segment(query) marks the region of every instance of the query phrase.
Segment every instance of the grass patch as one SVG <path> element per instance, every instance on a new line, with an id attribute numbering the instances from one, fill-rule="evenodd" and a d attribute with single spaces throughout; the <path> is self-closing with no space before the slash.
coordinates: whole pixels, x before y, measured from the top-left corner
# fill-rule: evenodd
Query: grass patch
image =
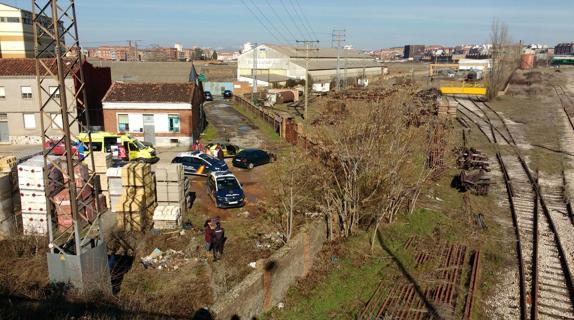
<path id="1" fill-rule="evenodd" d="M 233 108 L 247 118 L 258 128 L 265 138 L 271 141 L 280 141 L 281 137 L 276 133 L 274 128 L 266 122 L 248 110 L 244 107 L 238 104 L 233 104 Z"/>
<path id="2" fill-rule="evenodd" d="M 362 232 L 349 240 L 340 244 L 338 251 L 328 247 L 318 256 L 322 261 L 316 262 L 314 268 L 324 268 L 327 264 L 331 270 L 323 273 L 313 270 L 312 277 L 317 275 L 320 279 L 304 279 L 296 286 L 291 288 L 285 301 L 286 308 L 282 310 L 274 309 L 261 319 L 353 319 L 357 317 L 382 280 L 386 279 L 391 280 L 393 275 L 399 274 L 390 256 L 378 245 L 371 254 L 369 242 L 371 233 Z M 408 216 L 402 216 L 395 224 L 387 226 L 381 229 L 384 243 L 406 268 L 412 268 L 415 259 L 404 247 L 405 241 L 412 235 L 417 235 L 422 239 L 431 239 L 435 236 L 437 229 L 449 230 L 448 218 L 442 214 L 428 210 L 421 209 Z M 308 287 L 308 283 L 316 283 L 312 289 Z"/>
<path id="3" fill-rule="evenodd" d="M 216 140 L 221 137 L 219 131 L 214 125 L 208 124 L 207 128 L 204 131 L 201 135 L 202 140 L 205 141 L 211 141 Z"/>
<path id="4" fill-rule="evenodd" d="M 475 310 L 476 318 L 485 318 L 483 298 L 494 292 L 500 271 L 514 263 L 512 235 L 500 225 L 500 216 L 511 214 L 499 208 L 492 191 L 489 197 L 470 196 L 471 215 L 466 214 L 463 209 L 462 194 L 450 187 L 451 178 L 459 171 L 453 168 L 439 180 L 429 184 L 419 201 L 419 208 L 410 215 L 402 215 L 392 224 L 381 228 L 383 242 L 389 251 L 418 282 L 423 283 L 429 280 L 430 270 L 424 265 L 415 269 L 415 257 L 413 249 L 404 249 L 404 243 L 415 234 L 420 244 L 418 250 L 430 250 L 444 243 L 465 245 L 467 249 L 467 262 L 472 250 L 480 248 L 482 255 L 481 265 L 480 286 L 476 293 Z M 261 319 L 356 319 L 381 282 L 385 282 L 386 288 L 391 288 L 396 279 L 402 275 L 392 257 L 378 243 L 373 253 L 369 251 L 371 233 L 362 232 L 347 241 L 329 245 L 320 253 L 310 275 L 291 288 L 284 302 L 286 307 L 282 310 L 274 309 Z M 457 298 L 458 303 L 455 316 L 460 316 L 464 309 L 464 302 L 467 294 L 465 284 L 469 276 L 470 266 L 466 265 L 461 280 L 461 286 Z M 475 224 L 473 214 L 482 213 L 488 226 L 487 230 L 480 230 Z"/>

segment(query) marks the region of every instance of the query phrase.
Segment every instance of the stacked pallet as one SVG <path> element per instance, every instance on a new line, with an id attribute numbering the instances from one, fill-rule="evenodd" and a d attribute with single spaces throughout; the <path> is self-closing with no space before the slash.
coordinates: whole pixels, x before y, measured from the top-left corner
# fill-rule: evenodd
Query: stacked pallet
<path id="1" fill-rule="evenodd" d="M 181 227 L 182 223 L 182 219 L 181 208 L 174 206 L 158 206 L 154 212 L 153 219 L 154 229 L 165 230 L 173 229 L 177 229 Z"/>
<path id="2" fill-rule="evenodd" d="M 136 163 L 130 163 L 121 168 L 122 193 L 119 200 L 115 207 L 116 212 L 118 213 L 117 220 L 119 227 L 127 231 L 146 231 L 150 226 L 156 204 L 155 189 L 155 183 L 150 164 Z"/>
<path id="3" fill-rule="evenodd" d="M 77 195 L 77 220 L 81 228 L 94 221 L 97 215 L 96 204 L 96 196 L 92 186 L 88 183 L 90 175 L 86 164 L 79 164 L 74 167 L 74 176 Z M 72 212 L 69 189 L 67 185 L 52 198 L 56 206 L 56 213 L 59 232 L 72 232 Z M 105 199 L 102 195 L 98 195 L 100 202 L 104 201 L 100 206 L 100 210 L 105 210 Z"/>
<path id="4" fill-rule="evenodd" d="M 94 162 L 94 166 L 93 170 L 99 177 L 99 191 L 109 200 L 109 187 L 107 175 L 107 171 L 112 165 L 112 157 L 111 153 L 98 152 L 94 152 L 93 155 Z M 91 161 L 87 160 L 89 167 L 91 167 Z"/>
<path id="5" fill-rule="evenodd" d="M 182 213 L 185 209 L 185 194 L 186 190 L 184 170 L 182 164 L 158 164 L 155 170 L 155 174 L 157 186 L 157 198 L 158 206 L 171 206 L 179 208 Z"/>
<path id="6" fill-rule="evenodd" d="M 17 161 L 16 157 L 12 156 L 0 156 L 0 172 L 6 173 L 10 173 L 17 163 Z"/>
<path id="7" fill-rule="evenodd" d="M 122 168 L 108 168 L 106 172 L 108 190 L 107 191 L 108 206 L 112 212 L 117 212 L 116 208 L 121 196 L 123 190 L 122 183 Z"/>
<path id="8" fill-rule="evenodd" d="M 60 192 L 63 182 L 62 173 L 58 170 L 49 162 L 46 169 L 48 180 L 45 182 L 44 171 L 44 161 L 43 157 L 39 156 L 17 165 L 18 175 L 18 183 L 20 190 L 23 231 L 25 235 L 45 235 L 48 231 L 48 222 L 52 223 L 51 219 L 47 219 L 47 208 L 53 204 L 47 201 L 46 196 L 50 197 Z"/>

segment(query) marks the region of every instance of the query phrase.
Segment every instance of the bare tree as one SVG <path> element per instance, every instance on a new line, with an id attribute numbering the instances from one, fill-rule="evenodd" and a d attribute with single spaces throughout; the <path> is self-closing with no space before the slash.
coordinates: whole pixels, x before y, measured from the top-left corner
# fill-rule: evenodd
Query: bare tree
<path id="1" fill-rule="evenodd" d="M 270 180 L 269 187 L 272 192 L 273 198 L 272 206 L 271 210 L 276 209 L 278 212 L 279 224 L 285 235 L 286 242 L 292 237 L 294 228 L 296 224 L 295 218 L 296 214 L 304 214 L 306 211 L 316 209 L 317 180 L 318 176 L 315 171 L 318 164 L 311 159 L 304 153 L 292 145 L 287 152 L 279 158 L 277 165 Z"/>
<path id="2" fill-rule="evenodd" d="M 325 149 L 329 150 L 322 180 L 323 210 L 332 222 L 333 232 L 339 232 L 341 237 L 348 237 L 354 233 L 359 226 L 378 228 L 383 222 L 392 222 L 400 210 L 409 206 L 409 202 L 429 176 L 430 169 L 425 167 L 426 141 L 426 128 L 406 125 L 407 120 L 402 108 L 409 98 L 405 95 L 400 95 L 383 104 L 365 103 L 356 103 L 348 107 L 349 111 L 341 122 L 333 126 L 328 125 L 318 128 L 317 133 Z"/>
<path id="3" fill-rule="evenodd" d="M 491 53 L 492 64 L 489 76 L 488 93 L 489 99 L 496 97 L 496 96 L 503 85 L 505 81 L 506 76 L 509 76 L 508 71 L 509 64 L 507 58 L 509 57 L 511 40 L 508 29 L 508 25 L 497 18 L 494 18 L 492 22 L 490 34 L 490 41 L 492 46 Z"/>

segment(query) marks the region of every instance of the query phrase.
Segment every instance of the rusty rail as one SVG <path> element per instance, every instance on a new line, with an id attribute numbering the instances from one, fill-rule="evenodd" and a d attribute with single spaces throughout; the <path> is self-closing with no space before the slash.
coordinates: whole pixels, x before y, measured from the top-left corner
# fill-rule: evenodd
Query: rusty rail
<path id="1" fill-rule="evenodd" d="M 473 253 L 473 262 L 471 271 L 471 275 L 469 284 L 469 288 L 467 296 L 463 318 L 465 320 L 471 320 L 474 303 L 474 297 L 476 289 L 479 284 L 478 282 L 480 273 L 480 251 L 478 250 Z"/>
<path id="2" fill-rule="evenodd" d="M 551 231 L 554 236 L 557 252 L 558 250 L 559 259 L 566 282 L 569 294 L 571 305 L 574 306 L 574 286 L 572 276 L 566 260 L 564 248 L 554 222 L 546 205 L 544 198 L 537 180 L 533 176 L 528 166 L 520 154 L 519 150 L 515 149 L 517 158 L 523 170 L 526 174 L 535 194 L 537 206 L 539 203 Z M 509 202 L 515 227 L 515 231 L 517 238 L 517 250 L 519 258 L 520 297 L 521 311 L 521 318 L 525 320 L 526 316 L 524 270 L 523 256 L 520 246 L 520 238 L 512 194 L 505 166 L 501 156 L 497 152 L 497 156 L 507 187 Z M 531 311 L 531 315 L 535 320 L 537 316 L 537 293 L 539 289 L 536 272 L 537 274 L 536 264 L 533 267 L 533 284 L 532 286 L 533 296 L 536 296 L 535 300 L 535 304 Z M 509 136 L 512 141 L 512 145 L 516 146 L 516 143 L 509 129 L 504 121 L 497 112 L 485 104 L 488 108 L 500 118 Z M 534 247 L 538 247 L 537 239 L 538 235 L 538 230 L 536 230 L 533 241 L 537 243 L 533 243 Z M 466 116 L 478 126 L 480 126 L 468 116 Z M 485 132 L 481 130 L 484 135 L 488 138 Z"/>

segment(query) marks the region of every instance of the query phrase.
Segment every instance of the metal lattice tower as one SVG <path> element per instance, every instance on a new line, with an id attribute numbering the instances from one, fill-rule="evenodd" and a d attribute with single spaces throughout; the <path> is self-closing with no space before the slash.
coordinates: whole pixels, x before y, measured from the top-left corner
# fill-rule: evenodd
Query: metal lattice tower
<path id="1" fill-rule="evenodd" d="M 69 283 L 81 291 L 98 291 L 111 292 L 110 276 L 107 263 L 107 252 L 103 237 L 100 219 L 102 212 L 98 198 L 99 191 L 93 156 L 91 152 L 83 160 L 78 156 L 73 154 L 73 140 L 80 141 L 73 132 L 89 132 L 89 117 L 83 69 L 83 58 L 78 35 L 75 0 L 32 0 L 33 22 L 37 81 L 40 110 L 44 161 L 44 177 L 47 182 L 49 166 L 61 172 L 64 178 L 61 182 L 54 182 L 58 188 L 68 188 L 72 220 L 72 225 L 66 230 L 56 230 L 50 222 L 56 217 L 54 210 L 48 204 L 47 213 L 49 240 L 48 264 L 50 281 Z M 89 199 L 95 199 L 96 214 L 92 217 L 85 214 Z M 50 155 L 54 148 L 63 143 L 65 153 L 58 157 Z M 83 163 L 88 165 L 88 176 L 76 175 Z M 47 202 L 56 204 L 54 197 L 46 192 Z M 58 114 L 55 118 L 48 110 L 58 110 Z M 56 141 L 51 147 L 46 145 L 46 141 Z M 86 151 L 91 144 L 91 137 L 85 147 Z M 58 90 L 50 89 L 56 85 Z M 89 192 L 89 197 L 84 196 Z"/>
<path id="2" fill-rule="evenodd" d="M 312 41 L 308 40 L 296 40 L 296 44 L 301 44 L 305 47 L 295 49 L 298 51 L 305 51 L 306 55 L 305 56 L 305 88 L 304 95 L 305 99 L 304 110 L 304 119 L 308 119 L 308 103 L 310 94 L 309 77 L 309 58 L 310 60 L 309 53 L 311 51 L 317 51 L 320 49 L 317 47 L 320 41 L 316 40 Z"/>
<path id="3" fill-rule="evenodd" d="M 343 30 L 333 30 L 332 35 L 332 47 L 336 44 L 337 51 L 337 55 L 336 84 L 336 91 L 340 91 L 341 87 L 340 64 L 340 58 L 342 46 L 341 45 L 346 42 L 345 36 L 346 38 L 346 30 L 342 29 Z M 345 72 L 346 70 L 346 65 L 345 67 Z"/>

